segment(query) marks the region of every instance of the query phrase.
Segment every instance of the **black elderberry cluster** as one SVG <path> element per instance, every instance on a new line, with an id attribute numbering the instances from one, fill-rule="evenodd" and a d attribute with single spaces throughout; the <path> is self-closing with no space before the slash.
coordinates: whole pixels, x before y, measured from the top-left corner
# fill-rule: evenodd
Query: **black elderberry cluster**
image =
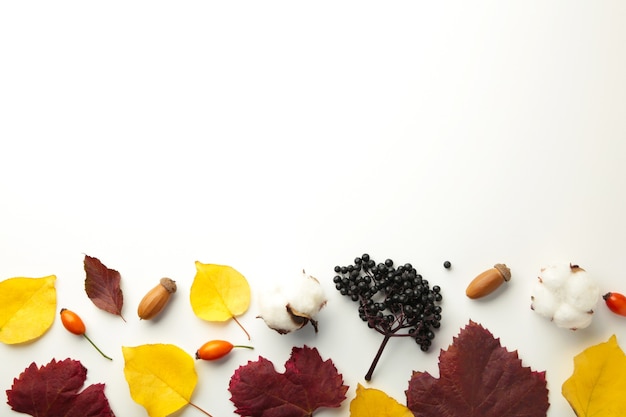
<path id="1" fill-rule="evenodd" d="M 440 287 L 436 285 L 430 287 L 429 282 L 420 275 L 410 263 L 396 266 L 392 260 L 388 259 L 383 263 L 376 263 L 368 254 L 364 254 L 354 259 L 354 264 L 343 266 L 336 266 L 334 281 L 337 291 L 359 303 L 358 311 L 360 318 L 367 323 L 369 327 L 388 337 L 393 336 L 405 336 L 413 338 L 423 351 L 428 351 L 435 336 L 434 330 L 440 327 L 442 307 L 438 304 L 442 299 Z"/>

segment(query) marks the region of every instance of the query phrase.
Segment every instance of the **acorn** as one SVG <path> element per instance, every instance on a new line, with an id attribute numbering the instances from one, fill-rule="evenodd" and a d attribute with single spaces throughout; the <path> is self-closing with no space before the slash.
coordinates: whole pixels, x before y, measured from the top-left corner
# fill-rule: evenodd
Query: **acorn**
<path id="1" fill-rule="evenodd" d="M 171 296 L 177 289 L 175 282 L 169 278 L 162 278 L 159 283 L 146 294 L 141 301 L 138 307 L 138 316 L 143 320 L 149 320 L 153 318 L 161 312 L 168 302 Z"/>
<path id="2" fill-rule="evenodd" d="M 511 277 L 510 269 L 504 264 L 496 264 L 494 267 L 481 273 L 471 281 L 466 290 L 467 297 L 474 299 L 480 298 L 492 293 L 504 283 L 509 281 Z"/>

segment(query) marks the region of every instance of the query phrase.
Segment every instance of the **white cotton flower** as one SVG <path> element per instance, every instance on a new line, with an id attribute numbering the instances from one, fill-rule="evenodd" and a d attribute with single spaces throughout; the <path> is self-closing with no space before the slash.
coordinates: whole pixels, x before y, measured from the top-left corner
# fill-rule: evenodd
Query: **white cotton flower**
<path id="1" fill-rule="evenodd" d="M 583 271 L 583 273 L 573 273 L 570 277 L 565 288 L 565 301 L 569 304 L 575 306 L 579 309 L 585 311 L 589 311 L 594 309 L 600 296 L 600 289 L 593 278 L 587 273 Z"/>
<path id="2" fill-rule="evenodd" d="M 576 265 L 561 264 L 551 266 L 541 269 L 537 282 L 532 290 L 531 299 L 531 308 L 537 313 L 551 320 L 559 327 L 575 330 L 587 327 L 591 324 L 594 310 L 600 298 L 600 289 L 595 279 L 583 269 Z"/>
<path id="3" fill-rule="evenodd" d="M 557 326 L 574 330 L 588 327 L 591 323 L 593 315 L 586 312 L 582 312 L 571 304 L 565 303 L 561 303 L 553 316 L 553 321 Z"/>
<path id="4" fill-rule="evenodd" d="M 259 300 L 259 317 L 263 319 L 268 326 L 281 334 L 285 334 L 301 328 L 310 322 L 317 333 L 318 323 L 315 319 L 316 314 L 325 306 L 327 300 L 323 290 L 318 280 L 302 271 L 302 277 L 275 285 L 262 294 Z"/>
<path id="5" fill-rule="evenodd" d="M 569 265 L 565 264 L 561 264 L 559 265 L 554 265 L 541 269 L 540 274 L 540 279 L 543 284 L 549 289 L 557 292 L 563 287 L 569 276 L 570 269 Z"/>
<path id="6" fill-rule="evenodd" d="M 537 313 L 544 317 L 552 318 L 557 310 L 560 303 L 558 295 L 545 285 L 535 285 L 532 292 L 531 299 L 533 302 L 531 308 Z"/>
<path id="7" fill-rule="evenodd" d="M 268 326 L 282 334 L 291 332 L 300 328 L 304 325 L 294 319 L 287 309 L 288 301 L 280 286 L 276 285 L 264 291 L 259 298 L 259 317 L 263 319 Z"/>
<path id="8" fill-rule="evenodd" d="M 308 275 L 303 270 L 303 279 L 291 281 L 291 285 L 286 286 L 286 294 L 289 305 L 292 309 L 306 315 L 313 316 L 317 314 L 327 301 L 325 294 L 318 280 L 312 276 Z"/>

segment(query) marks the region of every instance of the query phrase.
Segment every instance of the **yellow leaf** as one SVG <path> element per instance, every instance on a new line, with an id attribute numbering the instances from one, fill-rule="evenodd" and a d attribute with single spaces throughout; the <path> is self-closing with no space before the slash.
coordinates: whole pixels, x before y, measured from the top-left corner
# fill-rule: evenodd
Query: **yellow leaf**
<path id="1" fill-rule="evenodd" d="M 405 406 L 399 403 L 382 391 L 370 388 L 365 388 L 359 383 L 356 390 L 356 397 L 350 402 L 350 417 L 413 417 L 413 413 Z"/>
<path id="2" fill-rule="evenodd" d="M 574 371 L 571 377 L 565 381 L 562 387 L 562 393 L 578 417 L 589 417 L 593 416 L 610 417 L 621 417 L 626 416 L 626 365 L 626 356 L 617 343 L 615 334 L 608 341 L 588 348 L 574 358 Z"/>
<path id="3" fill-rule="evenodd" d="M 56 291 L 55 286 L 56 276 L 51 275 L 40 278 L 29 278 L 21 277 L 11 278 L 0 282 L 0 341 L 7 344 L 16 344 L 31 341 L 41 336 L 51 327 L 56 315 Z"/>
<path id="4" fill-rule="evenodd" d="M 150 417 L 165 417 L 190 404 L 199 409 L 196 405 L 192 404 L 190 400 L 197 383 L 197 374 L 195 370 L 194 359 L 179 347 L 169 344 L 149 344 L 133 347 L 121 347 L 125 361 L 124 374 L 129 387 L 132 399 L 146 409 Z"/>
<path id="5" fill-rule="evenodd" d="M 251 296 L 250 287 L 245 277 L 232 267 L 213 264 L 204 264 L 196 261 L 196 274 L 190 290 L 190 300 L 194 313 L 200 318 L 207 321 L 223 322 L 242 314 L 247 310 L 250 304 Z"/>

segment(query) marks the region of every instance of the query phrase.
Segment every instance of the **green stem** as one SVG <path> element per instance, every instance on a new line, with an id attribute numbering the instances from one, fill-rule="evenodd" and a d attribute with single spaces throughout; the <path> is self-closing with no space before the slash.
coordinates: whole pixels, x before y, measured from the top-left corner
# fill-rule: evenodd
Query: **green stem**
<path id="1" fill-rule="evenodd" d="M 241 348 L 254 349 L 254 347 L 245 345 L 233 345 L 233 348 Z"/>
<path id="2" fill-rule="evenodd" d="M 83 333 L 83 335 L 91 344 L 101 355 L 107 359 L 112 361 L 112 358 L 104 354 L 94 343 L 87 335 Z"/>

